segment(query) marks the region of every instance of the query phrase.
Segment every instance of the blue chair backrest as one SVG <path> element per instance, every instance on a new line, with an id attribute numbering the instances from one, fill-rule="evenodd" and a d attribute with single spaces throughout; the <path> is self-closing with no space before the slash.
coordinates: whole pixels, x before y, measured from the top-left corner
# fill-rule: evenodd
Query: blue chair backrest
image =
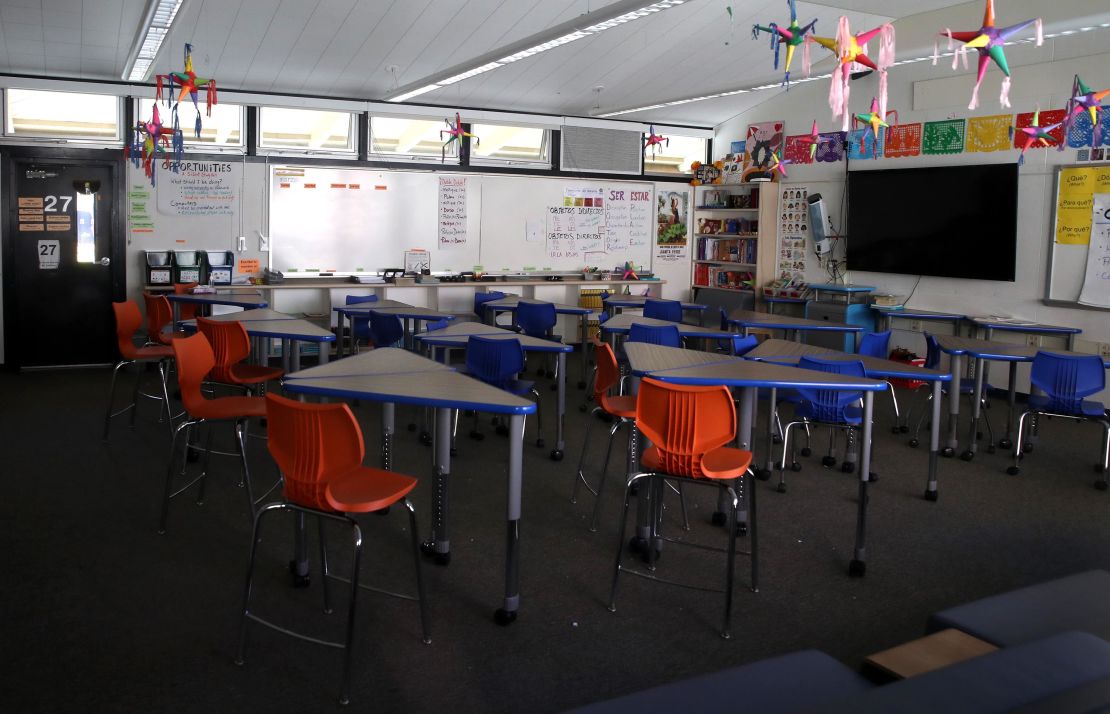
<path id="1" fill-rule="evenodd" d="M 369 326 L 373 342 L 375 347 L 386 347 L 397 346 L 402 340 L 404 336 L 404 329 L 400 318 L 396 315 L 371 313 L 369 317 Z"/>
<path id="2" fill-rule="evenodd" d="M 1083 398 L 1105 389 L 1105 368 L 1102 358 L 1096 355 L 1067 355 L 1043 351 L 1039 351 L 1034 357 L 1031 373 L 1031 382 L 1049 397 L 1048 409 L 1074 413 L 1079 412 Z"/>
<path id="3" fill-rule="evenodd" d="M 506 294 L 500 291 L 490 291 L 486 292 L 476 292 L 474 296 L 474 312 L 479 318 L 484 320 L 485 316 L 483 307 L 484 303 L 504 298 Z"/>
<path id="4" fill-rule="evenodd" d="M 681 322 L 683 315 L 681 302 L 673 300 L 665 300 L 649 299 L 645 301 L 643 312 L 644 316 L 649 318 L 665 320 L 676 322 Z"/>
<path id="5" fill-rule="evenodd" d="M 681 347 L 681 337 L 678 327 L 673 325 L 659 326 L 651 326 L 633 322 L 630 329 L 628 342 L 638 342 L 673 347 Z"/>
<path id="6" fill-rule="evenodd" d="M 468 338 L 466 354 L 466 366 L 469 373 L 476 378 L 491 385 L 503 388 L 518 374 L 524 369 L 524 351 L 519 341 L 515 339 L 494 339 L 475 335 Z"/>
<path id="7" fill-rule="evenodd" d="M 758 338 L 754 335 L 742 336 L 738 335 L 734 335 L 731 340 L 731 351 L 733 356 L 742 356 L 754 349 L 758 344 Z"/>
<path id="8" fill-rule="evenodd" d="M 860 342 L 858 354 L 879 358 L 887 358 L 889 352 L 888 347 L 891 334 L 890 329 L 882 332 L 868 333 L 864 335 Z"/>
<path id="9" fill-rule="evenodd" d="M 358 339 L 368 339 L 372 337 L 368 323 L 370 318 L 363 316 L 350 315 L 350 319 L 353 333 Z M 346 295 L 345 300 L 345 305 L 353 305 L 377 302 L 379 297 L 375 295 L 362 296 L 356 295 Z"/>
<path id="10" fill-rule="evenodd" d="M 826 422 L 843 422 L 845 408 L 862 398 L 862 391 L 841 391 L 816 388 L 798 387 L 799 394 L 812 405 L 815 419 Z M 857 360 L 823 359 L 810 356 L 802 356 L 798 364 L 799 368 L 847 376 L 864 378 L 866 374 L 863 363 Z"/>
<path id="11" fill-rule="evenodd" d="M 728 322 L 728 314 L 724 308 L 719 308 L 720 322 L 720 331 L 730 331 L 730 326 Z"/>
<path id="12" fill-rule="evenodd" d="M 425 330 L 429 332 L 446 328 L 451 322 L 449 318 L 445 318 L 437 321 L 425 323 Z"/>
<path id="13" fill-rule="evenodd" d="M 532 303 L 523 301 L 517 304 L 516 317 L 516 323 L 524 334 L 533 337 L 542 338 L 550 335 L 557 321 L 557 314 L 554 304 L 548 303 Z"/>
<path id="14" fill-rule="evenodd" d="M 938 342 L 935 336 L 925 333 L 925 337 L 927 345 L 927 355 L 923 366 L 928 369 L 938 369 L 940 364 L 941 356 L 941 350 Z"/>

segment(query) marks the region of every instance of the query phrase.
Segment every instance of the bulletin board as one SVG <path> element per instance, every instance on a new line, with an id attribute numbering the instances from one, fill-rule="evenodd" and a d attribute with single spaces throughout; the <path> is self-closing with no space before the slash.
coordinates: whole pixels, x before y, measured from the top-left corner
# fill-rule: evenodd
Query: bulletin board
<path id="1" fill-rule="evenodd" d="M 1089 300 L 1080 301 L 1080 296 L 1088 269 L 1088 260 L 1092 223 L 1093 195 L 1101 193 L 1110 193 L 1110 164 L 1063 165 L 1057 168 L 1052 201 L 1053 217 L 1050 228 L 1046 277 L 1045 302 L 1052 305 L 1093 309 L 1110 309 L 1110 297 L 1105 307 Z"/>

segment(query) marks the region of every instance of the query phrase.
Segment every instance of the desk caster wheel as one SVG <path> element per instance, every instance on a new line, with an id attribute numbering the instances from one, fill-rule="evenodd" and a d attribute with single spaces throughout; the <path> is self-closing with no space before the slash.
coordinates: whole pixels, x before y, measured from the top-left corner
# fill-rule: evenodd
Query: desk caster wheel
<path id="1" fill-rule="evenodd" d="M 494 612 L 494 622 L 500 626 L 508 626 L 517 620 L 517 611 L 508 611 L 502 608 L 500 608 Z"/>
<path id="2" fill-rule="evenodd" d="M 868 483 L 877 483 L 879 480 L 879 475 L 871 471 L 868 476 Z"/>
<path id="3" fill-rule="evenodd" d="M 850 462 L 844 462 L 841 466 L 842 473 L 852 473 L 855 471 L 856 465 Z"/>
<path id="4" fill-rule="evenodd" d="M 1020 472 L 1020 468 L 1016 466 L 1007 467 L 1006 472 L 1009 475 L 1018 475 Z"/>
<path id="5" fill-rule="evenodd" d="M 419 440 L 421 444 L 427 445 L 431 445 L 432 439 L 430 432 L 424 431 L 420 435 Z"/>
<path id="6" fill-rule="evenodd" d="M 864 577 L 866 570 L 866 562 L 854 558 L 850 563 L 848 571 L 849 576 L 854 577 Z"/>
<path id="7" fill-rule="evenodd" d="M 800 451 L 800 453 L 803 457 L 807 457 L 811 456 L 812 452 L 811 448 L 807 447 L 803 447 Z"/>
<path id="8" fill-rule="evenodd" d="M 767 481 L 771 478 L 772 474 L 771 470 L 765 469 L 758 469 L 754 471 L 754 475 L 757 480 L 763 481 Z M 718 515 L 724 516 L 724 514 L 715 514 L 715 516 Z M 714 525 L 723 525 L 723 520 L 722 523 Z"/>
<path id="9" fill-rule="evenodd" d="M 800 472 L 802 469 L 802 465 L 798 462 L 791 462 L 790 468 L 792 472 Z"/>
<path id="10" fill-rule="evenodd" d="M 414 423 L 409 423 L 407 426 L 407 430 L 410 432 L 415 432 L 418 426 Z"/>
<path id="11" fill-rule="evenodd" d="M 913 439 L 909 440 L 908 445 L 912 448 L 916 448 L 918 447 L 920 442 L 917 438 L 911 438 Z"/>
<path id="12" fill-rule="evenodd" d="M 837 462 L 835 457 L 831 456 L 824 456 L 821 460 L 822 465 L 826 467 L 834 467 Z"/>
<path id="13" fill-rule="evenodd" d="M 641 554 L 647 552 L 647 539 L 636 536 L 629 539 L 628 548 L 630 552 Z"/>
<path id="14" fill-rule="evenodd" d="M 931 491 L 927 490 L 924 495 L 925 500 L 929 501 L 936 502 L 938 498 L 938 491 Z"/>
<path id="15" fill-rule="evenodd" d="M 970 450 L 966 450 L 960 454 L 960 458 L 965 461 L 970 461 L 974 459 L 975 453 Z"/>
<path id="16" fill-rule="evenodd" d="M 776 487 L 776 491 L 779 493 L 785 493 L 787 492 L 787 488 L 785 483 L 779 483 Z"/>
<path id="17" fill-rule="evenodd" d="M 951 458 L 954 456 L 955 452 L 954 448 L 950 447 L 945 447 L 940 451 L 941 455 L 946 458 Z"/>
<path id="18" fill-rule="evenodd" d="M 476 431 L 471 431 L 469 434 L 469 438 L 476 441 L 482 441 L 484 438 L 484 434 L 480 432 Z"/>
<path id="19" fill-rule="evenodd" d="M 1094 489 L 1102 491 L 1106 491 L 1108 487 L 1107 481 L 1103 480 L 1099 480 L 1094 482 Z"/>
<path id="20" fill-rule="evenodd" d="M 747 523 L 738 522 L 736 525 L 736 536 L 746 536 L 748 532 L 748 527 Z"/>
<path id="21" fill-rule="evenodd" d="M 295 588 L 306 588 L 310 586 L 311 582 L 311 577 L 309 573 L 301 575 L 297 573 L 297 564 L 295 560 L 291 560 L 289 563 L 289 569 L 291 577 L 291 585 Z"/>
<path id="22" fill-rule="evenodd" d="M 711 524 L 715 526 L 722 527 L 727 524 L 727 514 L 718 511 L 713 513 L 711 517 Z M 632 544 L 630 542 L 630 548 L 632 548 Z"/>
<path id="23" fill-rule="evenodd" d="M 564 454 L 562 450 L 555 449 L 551 451 L 550 457 L 552 461 L 558 462 L 563 460 Z"/>
<path id="24" fill-rule="evenodd" d="M 582 380 L 584 381 L 579 381 L 577 384 L 577 388 L 581 390 L 585 389 L 587 385 L 586 381 Z"/>
<path id="25" fill-rule="evenodd" d="M 435 551 L 433 542 L 423 542 L 420 547 L 421 553 L 432 561 L 435 565 L 445 566 L 449 565 L 451 558 L 450 552 L 444 553 Z"/>
<path id="26" fill-rule="evenodd" d="M 1012 440 L 1004 438 L 998 442 L 998 446 L 1004 449 L 1008 449 L 1012 448 L 1013 444 Z"/>
<path id="27" fill-rule="evenodd" d="M 537 438 L 535 443 L 537 448 L 543 448 L 545 444 L 545 440 L 541 437 L 542 438 Z"/>

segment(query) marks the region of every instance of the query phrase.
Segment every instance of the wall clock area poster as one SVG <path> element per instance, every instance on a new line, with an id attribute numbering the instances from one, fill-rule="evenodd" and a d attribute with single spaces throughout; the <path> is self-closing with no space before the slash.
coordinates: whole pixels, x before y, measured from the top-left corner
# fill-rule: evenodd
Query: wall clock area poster
<path id="1" fill-rule="evenodd" d="M 678 262 L 686 260 L 687 254 L 688 232 L 686 222 L 688 211 L 689 193 L 685 191 L 658 191 L 657 196 L 657 238 L 655 252 L 655 259 L 664 262 Z"/>
<path id="2" fill-rule="evenodd" d="M 752 124 L 748 126 L 745 145 L 749 158 L 749 166 L 764 169 L 770 168 L 772 161 L 772 156 L 783 149 L 785 121 L 778 120 Z"/>

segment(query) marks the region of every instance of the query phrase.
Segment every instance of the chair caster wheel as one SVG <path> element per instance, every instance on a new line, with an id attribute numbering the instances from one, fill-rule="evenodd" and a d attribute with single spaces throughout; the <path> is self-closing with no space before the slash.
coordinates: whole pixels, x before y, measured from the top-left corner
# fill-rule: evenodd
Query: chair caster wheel
<path id="1" fill-rule="evenodd" d="M 792 462 L 790 468 L 792 472 L 799 472 L 803 469 L 799 462 Z"/>
<path id="2" fill-rule="evenodd" d="M 868 476 L 868 483 L 876 483 L 880 480 L 878 474 L 871 472 Z"/>
<path id="3" fill-rule="evenodd" d="M 425 431 L 420 434 L 419 440 L 421 444 L 428 445 L 432 445 L 432 438 L 430 432 Z"/>
<path id="4" fill-rule="evenodd" d="M 754 471 L 754 475 L 757 480 L 763 481 L 767 481 L 771 478 L 772 472 L 766 469 L 758 469 Z"/>
<path id="5" fill-rule="evenodd" d="M 1020 472 L 1020 468 L 1016 466 L 1007 467 L 1006 472 L 1009 475 L 1018 475 Z"/>
<path id="6" fill-rule="evenodd" d="M 484 438 L 484 434 L 480 432 L 476 431 L 471 431 L 469 434 L 469 438 L 476 441 L 482 441 Z"/>
<path id="7" fill-rule="evenodd" d="M 864 577 L 866 570 L 866 562 L 861 560 L 853 559 L 849 565 L 848 574 L 852 577 Z"/>
<path id="8" fill-rule="evenodd" d="M 551 451 L 550 457 L 552 461 L 558 462 L 563 460 L 564 454 L 562 450 L 555 449 Z"/>
<path id="9" fill-rule="evenodd" d="M 296 561 L 292 560 L 289 563 L 289 569 L 291 577 L 291 585 L 295 588 L 306 588 L 310 586 L 311 582 L 311 576 L 308 572 L 300 576 L 297 572 L 297 565 Z"/>
<path id="10" fill-rule="evenodd" d="M 1012 440 L 1008 439 L 1003 439 L 998 442 L 998 446 L 1004 449 L 1008 449 L 1012 448 L 1013 444 Z"/>
<path id="11" fill-rule="evenodd" d="M 848 462 L 844 462 L 841 466 L 841 473 L 853 473 L 856 467 L 854 463 Z"/>
<path id="12" fill-rule="evenodd" d="M 811 448 L 807 447 L 805 447 L 800 450 L 800 454 L 804 457 L 808 457 L 811 456 L 812 452 Z"/>
<path id="13" fill-rule="evenodd" d="M 535 443 L 537 448 L 543 448 L 545 444 L 545 442 L 543 438 L 537 438 Z"/>
<path id="14" fill-rule="evenodd" d="M 509 432 L 507 425 L 498 424 L 495 430 L 496 434 L 500 436 L 508 436 Z"/>
<path id="15" fill-rule="evenodd" d="M 902 425 L 898 427 L 898 433 L 905 434 L 909 432 L 909 428 L 908 425 Z"/>
<path id="16" fill-rule="evenodd" d="M 915 438 L 912 438 L 908 443 L 908 445 L 912 448 L 917 448 L 919 445 L 919 440 Z"/>
<path id="17" fill-rule="evenodd" d="M 579 381 L 577 384 L 577 388 L 581 390 L 584 390 L 588 384 L 584 381 Z"/>
<path id="18" fill-rule="evenodd" d="M 782 442 L 782 437 L 776 434 L 772 436 L 772 442 L 775 444 L 781 444 Z"/>
<path id="19" fill-rule="evenodd" d="M 960 458 L 965 461 L 972 461 L 975 455 L 971 450 L 966 450 L 960 454 Z"/>
<path id="20" fill-rule="evenodd" d="M 710 520 L 711 524 L 715 526 L 722 527 L 727 524 L 727 514 L 718 511 L 713 513 Z M 631 542 L 629 547 L 632 548 Z"/>
<path id="21" fill-rule="evenodd" d="M 787 488 L 785 483 L 779 483 L 776 488 L 777 493 L 785 493 L 787 492 Z"/>
<path id="22" fill-rule="evenodd" d="M 1094 489 L 1102 491 L 1106 491 L 1108 487 L 1107 481 L 1103 480 L 1098 481 L 1094 482 Z"/>
<path id="23" fill-rule="evenodd" d="M 433 542 L 423 542 L 420 546 L 421 553 L 432 561 L 435 565 L 445 566 L 449 565 L 451 558 L 450 552 L 444 553 L 435 551 Z"/>
<path id="24" fill-rule="evenodd" d="M 954 456 L 955 452 L 954 448 L 950 447 L 946 447 L 941 450 L 941 456 L 947 458 L 951 458 Z"/>
<path id="25" fill-rule="evenodd" d="M 931 491 L 927 490 L 924 495 L 925 500 L 934 502 L 938 500 L 938 491 Z"/>
<path id="26" fill-rule="evenodd" d="M 736 536 L 746 536 L 748 532 L 748 524 L 739 522 L 736 525 Z"/>
<path id="27" fill-rule="evenodd" d="M 647 549 L 647 540 L 638 536 L 634 536 L 629 540 L 628 547 L 629 551 L 633 553 L 646 553 Z"/>
<path id="28" fill-rule="evenodd" d="M 829 456 L 824 456 L 821 460 L 822 465 L 830 468 L 835 466 L 837 462 L 835 457 Z"/>
<path id="29" fill-rule="evenodd" d="M 415 432 L 418 426 L 414 423 L 409 423 L 407 426 L 407 430 L 410 432 Z"/>
<path id="30" fill-rule="evenodd" d="M 500 608 L 494 612 L 494 622 L 500 626 L 508 626 L 517 620 L 517 611 L 508 611 L 502 608 Z"/>

